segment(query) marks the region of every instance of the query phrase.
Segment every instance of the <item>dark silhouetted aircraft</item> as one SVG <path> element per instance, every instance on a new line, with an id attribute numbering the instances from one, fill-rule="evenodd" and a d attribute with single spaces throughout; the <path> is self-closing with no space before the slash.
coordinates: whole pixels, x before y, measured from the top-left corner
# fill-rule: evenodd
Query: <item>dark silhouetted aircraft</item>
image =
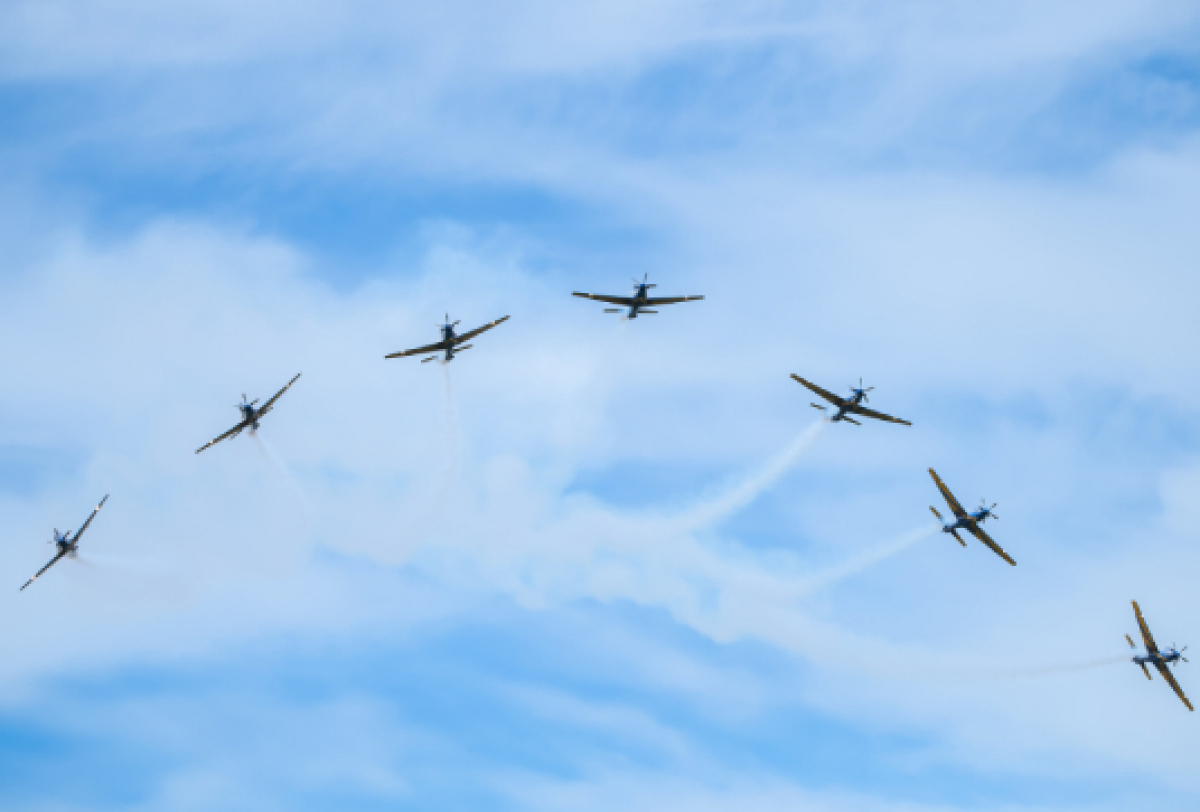
<path id="1" fill-rule="evenodd" d="M 229 430 L 198 449 L 195 453 L 199 453 L 219 442 L 236 436 L 248 428 L 253 434 L 259 427 L 259 420 L 271 411 L 277 401 L 301 375 L 297 374 L 294 378 L 265 403 L 261 408 L 254 408 L 259 399 L 247 402 L 247 396 L 243 393 L 243 403 L 235 405 L 243 415 L 242 421 Z"/>
<path id="2" fill-rule="evenodd" d="M 977 511 L 970 513 L 966 512 L 961 505 L 944 484 L 934 470 L 930 467 L 929 472 L 954 515 L 956 520 L 952 523 L 946 523 L 939 512 L 930 505 L 930 509 L 939 521 L 943 522 L 943 531 L 954 536 L 963 547 L 968 546 L 957 531 L 961 529 L 969 532 L 1011 565 L 1016 566 L 1016 562 L 981 529 L 980 525 L 988 518 L 999 519 L 993 512 L 995 504 L 986 508 L 986 500 Z"/>
<path id="3" fill-rule="evenodd" d="M 472 345 L 464 344 L 469 340 L 494 327 L 508 320 L 509 316 L 505 316 L 481 327 L 458 336 L 454 329 L 461 321 L 450 322 L 447 314 L 445 323 L 439 327 L 443 335 L 442 340 L 434 344 L 390 354 L 384 357 L 390 359 L 429 353 L 444 352 L 443 363 L 447 363 L 453 359 L 457 353 L 470 349 Z M 437 360 L 436 354 L 422 360 L 421 363 Z"/>
<path id="4" fill-rule="evenodd" d="M 911 422 L 897 418 L 867 408 L 860 404 L 868 402 L 867 393 L 874 388 L 863 388 L 861 378 L 859 388 L 851 387 L 852 395 L 848 398 L 842 398 L 792 373 L 791 377 L 799 383 L 835 406 L 837 410 L 835 414 L 829 418 L 830 422 L 844 421 L 857 425 L 862 425 L 848 415 L 851 414 L 911 426 Z M 828 407 L 812 403 L 813 407 L 826 412 Z"/>
<path id="5" fill-rule="evenodd" d="M 56 547 L 56 553 L 54 557 L 21 587 L 20 592 L 31 584 L 52 566 L 65 557 L 76 558 L 78 550 L 78 541 L 107 500 L 107 494 L 96 507 L 90 516 L 76 533 L 72 536 L 68 534 L 62 534 L 55 528 L 52 542 Z"/>
<path id="6" fill-rule="evenodd" d="M 634 295 L 629 297 L 611 296 L 578 292 L 573 292 L 574 296 L 622 306 L 617 308 L 606 308 L 604 312 L 609 313 L 620 313 L 624 308 L 628 308 L 627 319 L 635 318 L 641 313 L 654 314 L 658 312 L 646 308 L 685 302 L 703 300 L 705 296 L 692 296 L 657 298 L 649 297 L 649 290 L 658 286 L 647 283 L 648 273 L 640 283 L 634 278 Z"/>
<path id="7" fill-rule="evenodd" d="M 1168 666 L 1179 661 L 1188 662 L 1181 653 L 1187 649 L 1177 650 L 1173 646 L 1167 651 L 1160 651 L 1155 642 L 1141 613 L 1140 608 L 1135 600 L 1132 605 L 1146 650 L 1146 655 L 1135 655 L 1131 660 L 1140 665 L 1148 679 L 1152 679 L 1150 673 L 1146 667 L 1148 663 L 1154 666 L 1165 680 L 1177 694 L 1189 711 L 1193 711 L 1193 707 L 1174 678 Z M 1130 636 L 1126 635 L 1127 640 L 1132 648 L 1137 648 Z"/>

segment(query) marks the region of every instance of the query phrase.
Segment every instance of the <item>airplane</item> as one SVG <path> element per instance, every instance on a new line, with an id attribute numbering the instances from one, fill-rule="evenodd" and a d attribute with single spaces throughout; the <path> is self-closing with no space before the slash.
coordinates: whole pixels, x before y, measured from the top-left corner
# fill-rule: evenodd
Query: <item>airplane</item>
<path id="1" fill-rule="evenodd" d="M 1135 599 L 1132 604 L 1147 653 L 1143 655 L 1136 655 L 1132 658 L 1132 662 L 1138 663 L 1146 675 L 1147 679 L 1151 679 L 1150 671 L 1145 667 L 1147 663 L 1154 665 L 1164 679 L 1177 694 L 1189 711 L 1193 711 L 1193 707 L 1174 678 L 1167 665 L 1181 661 L 1189 662 L 1181 653 L 1187 649 L 1176 650 L 1173 644 L 1169 651 L 1164 652 L 1159 650 L 1140 611 L 1138 604 Z M 1132 648 L 1137 649 L 1133 641 L 1126 633 L 1126 638 Z"/>
<path id="2" fill-rule="evenodd" d="M 77 555 L 79 539 L 89 526 L 96 515 L 107 501 L 107 494 L 96 507 L 90 516 L 76 533 L 72 536 L 68 534 L 61 534 L 55 527 L 52 543 L 56 545 L 57 551 L 55 556 L 21 587 L 19 591 L 22 591 L 32 583 L 51 567 L 64 557 L 68 556 L 74 559 Z"/>
<path id="3" fill-rule="evenodd" d="M 243 403 L 235 405 L 243 415 L 242 420 L 235 426 L 198 449 L 195 453 L 198 454 L 210 447 L 223 440 L 235 437 L 244 430 L 249 429 L 252 434 L 259 429 L 259 420 L 271 410 L 276 402 L 302 374 L 298 374 L 260 408 L 254 408 L 259 399 L 247 402 L 247 396 L 243 393 Z"/>
<path id="4" fill-rule="evenodd" d="M 623 308 L 628 308 L 627 318 L 632 319 L 637 317 L 639 313 L 656 314 L 658 311 L 645 308 L 691 301 L 704 300 L 704 296 L 691 296 L 660 298 L 649 298 L 649 290 L 658 286 L 647 282 L 648 274 L 645 274 L 642 283 L 634 279 L 634 293 L 632 297 L 610 296 L 578 292 L 573 292 L 574 296 L 617 305 L 621 306 L 617 308 L 605 308 L 604 313 L 621 313 Z"/>
<path id="5" fill-rule="evenodd" d="M 861 378 L 859 388 L 851 387 L 852 396 L 848 398 L 842 398 L 792 373 L 792 378 L 816 394 L 825 399 L 837 407 L 836 413 L 829 418 L 830 422 L 846 421 L 855 425 L 862 424 L 847 415 L 851 414 L 911 426 L 910 422 L 866 408 L 862 404 L 868 401 L 867 393 L 875 387 L 863 388 Z M 826 406 L 811 403 L 812 407 L 824 411 L 828 410 Z"/>
<path id="6" fill-rule="evenodd" d="M 390 354 L 384 357 L 388 359 L 404 357 L 427 353 L 435 353 L 429 357 L 422 359 L 421 363 L 437 360 L 436 353 L 445 351 L 442 363 L 447 363 L 454 359 L 456 353 L 470 349 L 472 345 L 464 343 L 509 319 L 507 315 L 481 327 L 458 336 L 454 329 L 461 321 L 449 322 L 449 318 L 447 313 L 445 323 L 440 326 L 442 333 L 442 340 L 434 344 Z"/>
<path id="7" fill-rule="evenodd" d="M 976 512 L 968 513 L 951 493 L 934 470 L 930 467 L 929 472 L 955 516 L 954 523 L 946 523 L 939 512 L 930 505 L 930 509 L 943 525 L 942 531 L 951 534 L 962 546 L 967 547 L 966 543 L 957 531 L 964 528 L 1012 566 L 1016 566 L 1016 562 L 981 529 L 980 525 L 988 518 L 999 519 L 993 511 L 996 504 L 986 508 L 986 500 Z"/>

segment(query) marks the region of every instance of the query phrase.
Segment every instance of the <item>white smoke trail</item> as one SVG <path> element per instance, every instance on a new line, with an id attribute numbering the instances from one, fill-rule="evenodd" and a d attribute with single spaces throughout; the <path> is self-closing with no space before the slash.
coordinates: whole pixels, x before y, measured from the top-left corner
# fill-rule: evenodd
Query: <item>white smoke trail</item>
<path id="1" fill-rule="evenodd" d="M 804 451 L 812 445 L 828 422 L 823 419 L 801 432 L 784 451 L 771 460 L 761 469 L 725 493 L 693 508 L 672 522 L 678 530 L 689 533 L 694 532 L 725 519 L 739 511 L 776 483 L 794 464 Z"/>
<path id="2" fill-rule="evenodd" d="M 962 665 L 951 662 L 910 664 L 895 663 L 889 669 L 890 674 L 897 678 L 908 680 L 935 682 L 986 681 L 1034 678 L 1094 669 L 1131 661 L 1127 653 L 1098 658 L 1050 664 L 1033 664 L 1022 666 L 1000 665 Z"/>
<path id="3" fill-rule="evenodd" d="M 275 451 L 271 445 L 256 432 L 251 432 L 250 435 L 256 446 L 265 458 L 269 460 L 272 464 L 283 477 L 286 482 L 306 504 L 308 503 L 303 486 Z"/>
<path id="4" fill-rule="evenodd" d="M 442 527 L 446 524 L 447 507 L 460 482 L 464 452 L 464 440 L 458 413 L 450 364 L 443 364 L 444 386 L 444 419 L 442 428 L 443 452 L 437 474 L 428 480 L 415 497 L 415 504 L 409 508 L 403 522 L 398 525 L 403 537 L 428 541 L 434 527 Z"/>
<path id="5" fill-rule="evenodd" d="M 1129 662 L 1131 658 L 1127 653 L 1100 658 L 1052 665 L 1035 665 L 1023 667 L 1015 667 L 983 669 L 967 671 L 969 675 L 984 678 L 1014 678 L 1033 677 L 1098 668 L 1122 662 Z"/>
<path id="6" fill-rule="evenodd" d="M 936 534 L 941 527 L 937 525 L 925 525 L 891 541 L 868 550 L 850 558 L 841 564 L 824 569 L 805 579 L 803 587 L 806 593 L 828 587 L 839 582 L 906 550 L 919 542 Z"/>

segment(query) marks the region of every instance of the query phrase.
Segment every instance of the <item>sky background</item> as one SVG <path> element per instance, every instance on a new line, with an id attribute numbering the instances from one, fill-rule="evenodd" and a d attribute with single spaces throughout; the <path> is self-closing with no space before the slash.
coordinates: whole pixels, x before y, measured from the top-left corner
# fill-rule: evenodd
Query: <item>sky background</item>
<path id="1" fill-rule="evenodd" d="M 806 812 L 1099 812 L 1200 802 L 1196 721 L 1162 682 L 1123 662 L 1136 597 L 1161 644 L 1199 639 L 1200 404 L 1200 275 L 1200 9 L 1185 0 L 958 2 L 443 2 L 8 0 L 0 5 L 0 443 L 0 571 L 0 808 L 25 812 L 193 810 L 802 810 Z M 999 501 L 993 534 L 1020 566 L 932 532 L 933 465 L 967 505 Z M 862 377 L 873 405 L 915 425 L 822 426 L 792 372 L 837 391 Z M 449 367 L 382 357 L 432 340 L 445 313 L 469 327 L 512 315 Z M 625 323 L 571 291 L 623 294 L 646 273 L 664 295 L 704 294 L 707 299 Z M 233 424 L 242 393 L 263 399 L 303 372 L 255 438 L 192 451 Z M 75 529 L 105 492 L 113 495 L 83 540 L 83 555 L 17 590 L 51 556 L 50 529 Z M 1179 682 L 1200 701 L 1200 673 L 1180 667 Z"/>

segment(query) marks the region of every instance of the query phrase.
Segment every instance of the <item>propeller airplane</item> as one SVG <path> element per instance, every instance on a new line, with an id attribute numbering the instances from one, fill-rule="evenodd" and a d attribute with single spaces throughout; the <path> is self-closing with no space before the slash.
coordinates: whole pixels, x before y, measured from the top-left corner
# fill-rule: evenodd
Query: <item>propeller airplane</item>
<path id="1" fill-rule="evenodd" d="M 658 286 L 647 282 L 648 274 L 645 274 L 641 283 L 634 279 L 634 290 L 633 295 L 628 297 L 612 296 L 578 292 L 574 292 L 573 296 L 594 300 L 620 306 L 616 308 L 605 308 L 604 313 L 620 313 L 625 308 L 629 308 L 625 318 L 631 319 L 635 318 L 641 313 L 655 314 L 659 311 L 646 308 L 705 299 L 703 295 L 677 297 L 655 298 L 649 296 L 649 290 Z"/>
<path id="2" fill-rule="evenodd" d="M 23 585 L 18 591 L 22 591 L 60 560 L 65 557 L 76 558 L 78 553 L 78 541 L 107 500 L 108 494 L 104 497 L 81 527 L 73 536 L 69 534 L 62 534 L 55 528 L 53 532 L 53 538 L 50 543 L 56 545 L 56 553 L 54 557 Z"/>
<path id="3" fill-rule="evenodd" d="M 442 333 L 442 340 L 437 343 L 386 355 L 387 359 L 404 357 L 428 353 L 434 353 L 420 362 L 424 363 L 437 360 L 437 352 L 444 352 L 442 363 L 448 363 L 455 357 L 456 353 L 469 349 L 473 346 L 465 343 L 486 331 L 508 320 L 509 316 L 505 316 L 481 327 L 460 335 L 455 334 L 455 328 L 461 321 L 450 323 L 448 313 L 445 322 L 439 328 Z"/>
<path id="4" fill-rule="evenodd" d="M 1132 661 L 1140 666 L 1148 679 L 1152 679 L 1146 664 L 1153 665 L 1182 701 L 1189 711 L 1193 711 L 1193 707 L 1167 666 L 1179 662 L 1189 662 L 1182 654 L 1187 649 L 1176 650 L 1174 644 L 1166 651 L 1159 650 L 1142 615 L 1138 603 L 1134 600 L 1132 605 L 1146 650 L 1146 654 L 1133 656 Z M 1136 646 L 1130 636 L 1126 635 L 1129 645 L 1136 650 Z"/>
<path id="5" fill-rule="evenodd" d="M 853 415 L 911 426 L 909 421 L 893 417 L 868 408 L 862 405 L 868 401 L 867 393 L 875 387 L 864 388 L 860 379 L 858 388 L 851 386 L 851 396 L 847 398 L 840 397 L 792 373 L 793 379 L 836 407 L 836 413 L 828 420 L 832 422 L 844 421 L 857 425 L 862 424 L 848 415 Z M 827 412 L 827 406 L 810 403 L 815 408 Z"/>
<path id="6" fill-rule="evenodd" d="M 981 529 L 980 525 L 989 518 L 998 520 L 998 516 L 994 514 L 995 502 L 988 508 L 985 499 L 978 510 L 968 513 L 948 489 L 934 470 L 930 467 L 929 472 L 954 515 L 955 521 L 948 524 L 936 509 L 930 505 L 930 509 L 939 521 L 943 523 L 942 531 L 951 535 L 963 546 L 968 546 L 957 531 L 965 529 L 1011 565 L 1016 567 L 1016 562 Z"/>
<path id="7" fill-rule="evenodd" d="M 243 393 L 243 402 L 236 405 L 242 415 L 242 420 L 232 428 L 204 445 L 194 453 L 198 454 L 223 440 L 235 437 L 247 428 L 252 434 L 259 429 L 259 422 L 261 418 L 271 411 L 278 400 L 302 374 L 298 374 L 260 408 L 254 408 L 259 400 L 247 401 L 247 396 Z"/>

